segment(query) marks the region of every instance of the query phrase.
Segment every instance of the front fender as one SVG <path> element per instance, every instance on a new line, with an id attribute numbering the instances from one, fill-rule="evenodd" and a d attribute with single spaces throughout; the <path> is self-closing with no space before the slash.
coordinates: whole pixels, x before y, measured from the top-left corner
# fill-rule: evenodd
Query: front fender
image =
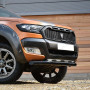
<path id="1" fill-rule="evenodd" d="M 24 56 L 22 48 L 20 42 L 19 38 L 15 31 L 13 30 L 9 27 L 5 25 L 1 24 L 0 25 L 0 35 L 7 39 L 11 46 L 15 55 L 17 61 L 19 61 L 21 63 L 26 63 L 27 62 Z"/>

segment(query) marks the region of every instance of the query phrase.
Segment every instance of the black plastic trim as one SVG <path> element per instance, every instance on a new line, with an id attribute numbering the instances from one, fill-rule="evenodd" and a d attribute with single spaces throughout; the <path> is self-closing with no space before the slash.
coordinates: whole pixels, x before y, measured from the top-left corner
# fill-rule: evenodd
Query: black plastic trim
<path id="1" fill-rule="evenodd" d="M 48 58 L 49 53 L 48 52 L 46 43 L 44 39 L 32 38 L 26 38 L 22 40 L 21 40 L 23 47 L 37 47 L 41 50 L 41 54 L 44 55 L 45 55 L 45 59 Z"/>
<path id="2" fill-rule="evenodd" d="M 20 62 L 21 63 L 26 63 L 27 62 L 24 56 L 20 42 L 19 38 L 15 31 L 9 27 L 5 25 L 1 24 L 0 25 L 0 35 L 4 37 L 5 39 L 6 37 L 6 41 L 7 39 L 10 44 L 12 48 L 15 55 L 16 60 Z"/>

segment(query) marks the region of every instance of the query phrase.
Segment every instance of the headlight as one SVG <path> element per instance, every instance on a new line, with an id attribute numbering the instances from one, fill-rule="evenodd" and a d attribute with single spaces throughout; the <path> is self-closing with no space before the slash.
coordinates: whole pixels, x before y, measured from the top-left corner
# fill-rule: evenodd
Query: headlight
<path id="1" fill-rule="evenodd" d="M 36 33 L 40 33 L 40 30 L 44 27 L 40 25 L 25 24 L 19 24 L 17 25 L 16 25 L 18 29 L 24 32 L 29 32 Z"/>

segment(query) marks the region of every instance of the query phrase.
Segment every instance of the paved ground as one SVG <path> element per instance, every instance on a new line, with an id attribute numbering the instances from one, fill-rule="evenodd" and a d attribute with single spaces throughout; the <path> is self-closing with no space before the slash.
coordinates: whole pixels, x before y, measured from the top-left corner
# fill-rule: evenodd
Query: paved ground
<path id="1" fill-rule="evenodd" d="M 57 84 L 41 84 L 34 80 L 30 81 L 17 81 L 17 83 L 15 84 L 8 84 L 6 85 L 0 84 L 0 90 L 90 90 L 90 80 L 79 80 L 73 81 L 69 80 L 69 81 L 64 80 Z"/>
<path id="2" fill-rule="evenodd" d="M 68 74 L 68 72 L 65 76 L 64 80 L 90 80 L 90 73 L 85 73 L 81 74 L 83 73 L 75 74 L 77 73 L 72 74 Z M 20 80 L 34 80 L 33 76 L 29 73 L 25 73 L 21 76 Z"/>
<path id="3" fill-rule="evenodd" d="M 31 74 L 24 73 L 18 81 L 14 84 L 3 84 L 5 85 L 1 84 L 0 85 L 0 90 L 90 90 L 90 74 L 66 74 L 66 77 L 63 79 L 65 80 L 63 80 L 57 84 L 43 84 L 39 83 L 35 80 L 34 79 Z"/>

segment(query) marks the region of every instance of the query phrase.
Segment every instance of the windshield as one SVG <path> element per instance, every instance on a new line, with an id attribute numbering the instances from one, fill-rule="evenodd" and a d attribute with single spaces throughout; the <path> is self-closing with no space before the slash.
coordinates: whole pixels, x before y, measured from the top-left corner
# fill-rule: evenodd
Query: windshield
<path id="1" fill-rule="evenodd" d="M 17 15 L 3 8 L 0 8 L 0 17 L 14 17 L 19 18 L 21 17 Z"/>

